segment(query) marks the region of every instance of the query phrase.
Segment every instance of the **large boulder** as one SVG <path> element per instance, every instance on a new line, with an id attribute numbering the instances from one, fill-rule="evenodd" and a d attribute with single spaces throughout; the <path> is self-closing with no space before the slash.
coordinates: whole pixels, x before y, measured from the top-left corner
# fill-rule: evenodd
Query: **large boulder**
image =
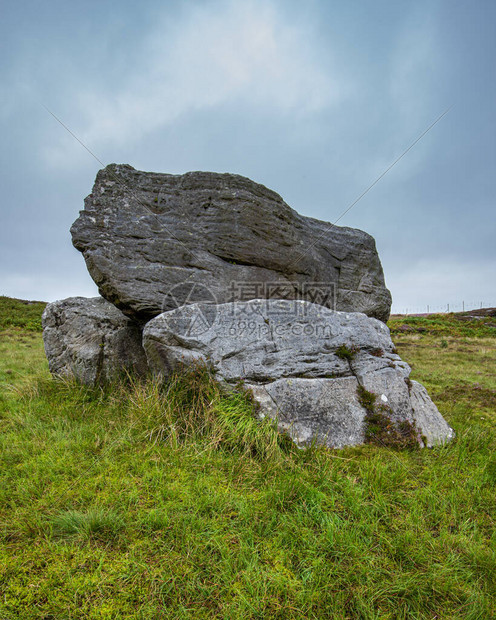
<path id="1" fill-rule="evenodd" d="M 44 345 L 50 371 L 55 375 L 73 377 L 84 384 L 96 385 L 111 381 L 127 372 L 144 375 L 148 369 L 145 355 L 141 342 L 141 328 L 111 304 L 102 298 L 73 297 L 47 304 L 42 317 Z"/>
<path id="2" fill-rule="evenodd" d="M 141 172 L 128 165 L 111 164 L 98 172 L 92 192 L 85 200 L 85 207 L 71 229 L 74 246 L 83 253 L 89 271 L 103 296 L 129 316 L 144 321 L 180 305 L 200 301 L 224 302 L 257 298 L 282 298 L 307 300 L 344 311 L 359 311 L 383 321 L 388 319 L 391 302 L 373 237 L 359 230 L 338 226 L 300 215 L 288 206 L 278 194 L 242 176 L 207 172 L 194 172 L 178 175 Z"/>
<path id="3" fill-rule="evenodd" d="M 215 305 L 204 303 L 186 305 L 159 315 L 144 326 L 143 343 L 150 368 L 156 373 L 167 376 L 182 368 L 199 364 L 207 364 L 220 382 L 235 385 L 242 380 L 260 406 L 260 414 L 277 419 L 280 429 L 288 432 L 298 445 L 305 446 L 315 441 L 333 448 L 364 443 L 376 430 L 378 439 L 383 442 L 409 434 L 421 445 L 431 446 L 451 440 L 453 433 L 422 386 L 409 380 L 410 368 L 396 353 L 386 324 L 360 313 L 336 312 L 322 306 L 304 301 L 254 300 Z"/>

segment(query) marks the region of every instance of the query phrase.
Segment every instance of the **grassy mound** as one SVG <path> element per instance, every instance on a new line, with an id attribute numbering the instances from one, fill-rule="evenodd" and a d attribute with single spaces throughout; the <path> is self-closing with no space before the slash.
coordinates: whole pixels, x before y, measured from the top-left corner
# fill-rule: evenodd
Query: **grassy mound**
<path id="1" fill-rule="evenodd" d="M 0 296 L 0 330 L 19 328 L 29 331 L 41 331 L 41 315 L 46 305 L 44 302 L 20 300 L 2 296 Z"/>
<path id="2" fill-rule="evenodd" d="M 472 337 L 489 337 L 491 338 L 496 336 L 496 309 L 488 309 L 490 312 L 474 311 L 471 313 L 466 312 L 462 313 L 435 314 L 424 316 L 414 316 L 396 315 L 391 318 L 388 324 L 392 334 L 418 333 L 429 334 L 437 336 Z"/>
<path id="3" fill-rule="evenodd" d="M 176 377 L 164 384 L 151 380 L 119 382 L 105 389 L 91 389 L 49 377 L 39 332 L 12 326 L 0 333 L 0 618 L 4 619 L 239 618 L 343 618 L 445 618 L 482 619 L 496 616 L 496 491 L 496 341 L 494 337 L 451 333 L 449 316 L 445 332 L 398 332 L 394 337 L 399 354 L 413 366 L 413 377 L 427 385 L 442 413 L 458 433 L 454 443 L 432 450 L 396 450 L 372 444 L 336 451 L 315 448 L 302 452 L 277 433 L 269 421 L 255 421 L 249 397 L 241 392 L 224 394 L 203 370 Z"/>

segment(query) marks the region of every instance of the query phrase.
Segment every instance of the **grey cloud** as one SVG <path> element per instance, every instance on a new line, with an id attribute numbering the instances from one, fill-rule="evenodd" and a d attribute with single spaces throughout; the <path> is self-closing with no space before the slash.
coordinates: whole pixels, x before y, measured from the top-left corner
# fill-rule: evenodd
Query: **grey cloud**
<path id="1" fill-rule="evenodd" d="M 305 214 L 332 221 L 449 105 L 454 109 L 339 223 L 361 228 L 375 235 L 393 297 L 402 306 L 420 299 L 441 304 L 449 297 L 483 297 L 496 306 L 496 296 L 491 269 L 494 264 L 496 131 L 493 108 L 496 86 L 491 77 L 496 48 L 492 30 L 496 17 L 496 4 L 486 0 L 470 6 L 446 1 L 416 3 L 409 7 L 392 1 L 337 3 L 318 0 L 303 4 L 292 1 L 206 1 L 121 3 L 117 12 L 111 3 L 11 3 L 0 26 L 2 101 L 0 115 L 3 143 L 0 171 L 2 190 L 0 241 L 0 294 L 51 298 L 94 293 L 83 262 L 71 246 L 68 230 L 91 187 L 99 164 L 39 106 L 40 100 L 53 110 L 105 162 L 127 162 L 139 169 L 176 172 L 199 169 L 241 173 L 278 191 L 290 205 Z"/>

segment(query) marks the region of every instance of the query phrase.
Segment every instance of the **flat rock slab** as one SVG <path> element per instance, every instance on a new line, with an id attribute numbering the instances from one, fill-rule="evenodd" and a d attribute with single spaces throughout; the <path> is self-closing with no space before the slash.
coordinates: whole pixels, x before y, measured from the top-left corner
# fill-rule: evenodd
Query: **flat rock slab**
<path id="1" fill-rule="evenodd" d="M 73 297 L 51 303 L 47 305 L 42 317 L 44 346 L 50 369 L 53 375 L 73 377 L 86 385 L 96 385 L 110 381 L 128 372 L 143 374 L 148 370 L 146 358 L 141 342 L 141 330 L 136 324 L 103 298 L 93 298 Z"/>
<path id="2" fill-rule="evenodd" d="M 183 367 L 203 363 L 209 366 L 218 380 L 224 383 L 235 384 L 242 380 L 252 391 L 262 414 L 277 419 L 280 429 L 288 432 L 296 443 L 303 446 L 315 441 L 331 447 L 360 444 L 365 441 L 367 425 L 367 410 L 362 406 L 358 392 L 359 386 L 376 396 L 376 401 L 394 424 L 405 422 L 415 424 L 418 442 L 430 446 L 451 440 L 453 433 L 422 386 L 409 380 L 410 368 L 395 352 L 388 328 L 384 323 L 360 313 L 335 312 L 322 306 L 304 301 L 259 300 L 221 304 L 193 304 L 161 314 L 146 325 L 143 334 L 143 343 L 150 368 L 156 373 L 167 376 Z"/>
<path id="3" fill-rule="evenodd" d="M 300 215 L 288 206 L 278 194 L 242 176 L 207 172 L 194 172 L 178 175 L 141 172 L 127 165 L 113 164 L 98 172 L 92 192 L 85 200 L 85 207 L 71 229 L 74 246 L 83 253 L 89 271 L 103 296 L 128 315 L 142 321 L 185 304 L 203 301 L 219 303 L 257 298 L 303 299 L 344 311 L 358 311 L 386 321 L 390 313 L 391 297 L 385 286 L 383 272 L 373 238 L 363 231 L 337 226 Z"/>

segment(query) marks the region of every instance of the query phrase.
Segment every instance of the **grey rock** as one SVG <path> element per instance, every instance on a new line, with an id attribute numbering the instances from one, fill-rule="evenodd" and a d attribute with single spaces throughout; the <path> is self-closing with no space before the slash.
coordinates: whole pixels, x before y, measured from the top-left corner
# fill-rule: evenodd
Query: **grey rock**
<path id="1" fill-rule="evenodd" d="M 430 446 L 450 440 L 453 434 L 423 387 L 409 380 L 410 368 L 395 352 L 389 330 L 384 323 L 361 313 L 336 312 L 322 306 L 304 301 L 254 300 L 215 305 L 202 303 L 188 305 L 159 315 L 144 326 L 143 343 L 150 368 L 156 373 L 167 376 L 185 366 L 201 363 L 207 364 L 221 383 L 234 384 L 242 380 L 260 406 L 261 415 L 276 418 L 280 429 L 289 433 L 297 444 L 303 446 L 315 441 L 331 447 L 361 444 L 365 439 L 367 411 L 360 404 L 357 394 L 358 385 L 376 394 L 377 403 L 386 406 L 393 424 L 407 421 L 416 425 L 418 442 L 423 445 L 422 435 Z"/>
<path id="2" fill-rule="evenodd" d="M 391 297 L 385 286 L 383 273 L 373 237 L 359 230 L 338 226 L 300 215 L 288 206 L 278 194 L 242 176 L 207 172 L 192 172 L 180 175 L 139 172 L 130 166 L 113 164 L 98 172 L 92 192 L 85 200 L 85 207 L 71 229 L 74 246 L 83 253 L 89 271 L 103 296 L 129 316 L 145 320 L 183 304 L 201 301 L 224 302 L 257 298 L 304 299 L 343 311 L 358 311 L 386 321 L 390 313 Z"/>
<path id="3" fill-rule="evenodd" d="M 360 375 L 360 384 L 368 391 L 377 395 L 377 402 L 388 407 L 390 411 L 389 417 L 396 422 L 404 421 L 413 422 L 414 420 L 412 405 L 410 399 L 409 389 L 403 373 L 394 368 L 388 367 L 364 373 Z"/>
<path id="4" fill-rule="evenodd" d="M 254 300 L 247 302 L 236 302 L 216 305 L 210 304 L 192 304 L 164 313 L 147 323 L 143 335 L 143 343 L 152 368 L 162 370 L 167 364 L 169 373 L 185 361 L 207 360 L 212 369 L 227 381 L 235 382 L 240 380 L 269 381 L 284 377 L 303 377 L 348 376 L 352 374 L 348 361 L 339 357 L 336 352 L 342 345 L 364 351 L 380 349 L 390 351 L 394 349 L 386 324 L 360 313 L 335 312 L 322 306 L 303 301 L 265 300 Z M 386 367 L 390 360 L 373 358 L 382 367 Z"/>
<path id="5" fill-rule="evenodd" d="M 86 385 L 96 385 L 112 380 L 127 371 L 139 374 L 147 373 L 148 368 L 141 342 L 141 328 L 111 304 L 102 298 L 73 297 L 51 303 L 46 306 L 42 319 L 44 344 L 50 371 L 55 375 L 73 377 Z"/>
<path id="6" fill-rule="evenodd" d="M 279 429 L 289 435 L 298 446 L 309 446 L 314 441 L 334 448 L 362 444 L 365 440 L 365 411 L 360 405 L 357 395 L 358 382 L 354 376 L 331 379 L 280 379 L 264 385 L 246 383 L 245 386 L 252 391 L 255 401 L 259 403 L 262 417 L 266 415 L 277 420 Z"/>
<path id="7" fill-rule="evenodd" d="M 433 447 L 441 443 L 439 438 L 444 438 L 444 441 L 450 441 L 455 435 L 453 430 L 438 413 L 437 409 L 428 394 L 424 386 L 413 379 L 411 382 L 410 395 L 413 413 L 413 417 L 417 425 L 421 430 L 425 443 L 427 447 Z"/>

